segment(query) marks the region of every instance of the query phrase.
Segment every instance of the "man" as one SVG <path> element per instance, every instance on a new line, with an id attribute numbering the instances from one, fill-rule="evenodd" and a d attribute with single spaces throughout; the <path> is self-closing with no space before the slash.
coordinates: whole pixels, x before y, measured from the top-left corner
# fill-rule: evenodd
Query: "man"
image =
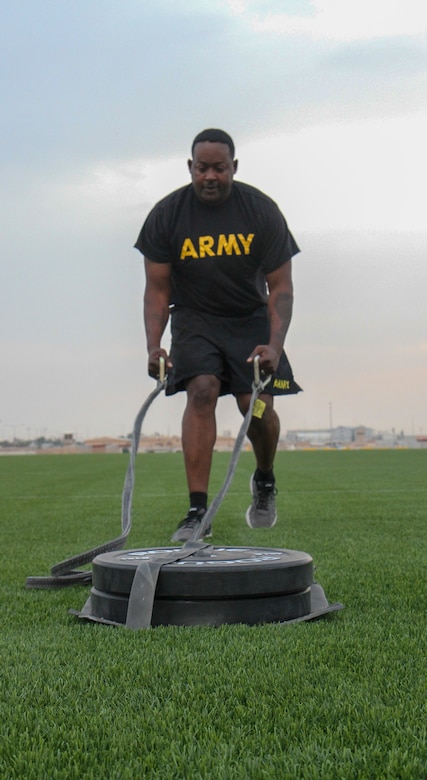
<path id="1" fill-rule="evenodd" d="M 146 286 L 144 300 L 144 316 L 147 342 L 149 375 L 158 377 L 160 356 L 165 359 L 168 374 L 167 395 L 186 390 L 187 402 L 182 422 L 182 443 L 190 501 L 190 510 L 172 537 L 172 542 L 193 539 L 207 508 L 209 479 L 216 434 L 216 406 L 219 395 L 234 394 L 240 412 L 245 415 L 249 407 L 253 377 L 253 359 L 259 354 L 260 370 L 273 377 L 260 395 L 248 432 L 256 460 L 256 469 L 249 482 L 253 500 L 245 515 L 250 528 L 274 526 L 277 516 L 275 499 L 276 491 L 273 467 L 281 424 L 273 406 L 273 395 L 296 393 L 301 389 L 295 382 L 283 346 L 291 319 L 293 299 L 291 259 L 299 250 L 283 216 L 274 202 L 256 188 L 233 180 L 238 166 L 231 137 L 222 130 L 210 129 L 197 134 L 192 146 L 192 158 L 187 162 L 192 182 L 165 197 L 150 211 L 135 245 L 145 256 Z M 169 356 L 160 344 L 170 315 L 172 342 Z M 209 527 L 204 535 L 212 535 Z"/>

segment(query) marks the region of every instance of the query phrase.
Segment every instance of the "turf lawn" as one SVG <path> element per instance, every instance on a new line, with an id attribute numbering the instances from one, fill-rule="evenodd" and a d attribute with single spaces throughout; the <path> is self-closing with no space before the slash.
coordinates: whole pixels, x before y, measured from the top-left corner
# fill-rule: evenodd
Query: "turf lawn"
<path id="1" fill-rule="evenodd" d="M 27 590 L 26 576 L 48 574 L 52 564 L 117 536 L 120 529 L 121 493 L 128 459 L 123 455 L 29 456 L 0 458 L 1 611 L 0 778 L 81 780 L 156 778 L 308 778 L 395 778 L 410 780 L 427 777 L 426 714 L 426 579 L 427 451 L 281 452 L 276 461 L 279 519 L 275 529 L 252 531 L 244 523 L 252 454 L 242 453 L 234 481 L 214 522 L 214 544 L 288 547 L 313 555 L 317 577 L 330 601 L 343 601 L 345 609 L 320 620 L 286 626 L 161 627 L 138 632 L 80 621 L 67 611 L 83 607 L 89 588 L 82 586 L 53 591 Z M 132 531 L 126 547 L 164 546 L 188 507 L 181 454 L 138 455 Z M 230 456 L 218 452 L 213 461 L 212 494 L 220 489 Z"/>

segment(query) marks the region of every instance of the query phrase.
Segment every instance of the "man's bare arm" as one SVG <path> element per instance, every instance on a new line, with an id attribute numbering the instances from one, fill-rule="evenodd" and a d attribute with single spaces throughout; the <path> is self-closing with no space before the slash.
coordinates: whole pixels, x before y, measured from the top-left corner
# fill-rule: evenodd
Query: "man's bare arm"
<path id="1" fill-rule="evenodd" d="M 257 345 L 249 358 L 251 362 L 256 355 L 260 355 L 260 366 L 267 373 L 274 373 L 277 369 L 290 323 L 292 318 L 293 300 L 292 263 L 290 259 L 282 266 L 266 276 L 269 291 L 268 304 L 268 312 L 270 324 L 270 339 L 268 345 Z"/>
<path id="2" fill-rule="evenodd" d="M 169 309 L 171 285 L 171 263 L 154 263 L 145 257 L 146 286 L 144 296 L 144 320 L 146 335 L 148 358 L 148 368 L 150 376 L 157 376 L 159 369 L 159 356 L 165 357 L 167 367 L 171 367 L 172 364 L 166 352 L 161 346 L 161 340 L 169 318 Z"/>

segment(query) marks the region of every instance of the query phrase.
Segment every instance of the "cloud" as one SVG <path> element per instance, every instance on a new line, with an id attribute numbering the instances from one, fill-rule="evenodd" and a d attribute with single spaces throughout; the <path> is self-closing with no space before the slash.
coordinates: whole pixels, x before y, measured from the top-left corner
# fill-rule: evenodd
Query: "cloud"
<path id="1" fill-rule="evenodd" d="M 322 57 L 322 61 L 333 70 L 339 70 L 344 73 L 347 80 L 354 75 L 363 76 L 364 74 L 372 80 L 379 78 L 383 81 L 402 80 L 417 74 L 424 76 L 427 66 L 427 50 L 423 41 L 419 41 L 407 36 L 398 36 L 387 39 L 350 42 L 346 44 L 335 48 Z"/>
<path id="2" fill-rule="evenodd" d="M 288 36 L 306 36 L 316 40 L 345 41 L 380 38 L 402 35 L 419 36 L 427 31 L 427 7 L 424 0 L 408 0 L 404 3 L 399 0 L 360 0 L 348 2 L 341 0 L 314 0 L 311 4 L 312 10 L 311 15 L 303 15 L 284 13 L 254 13 L 251 19 L 251 26 L 257 33 L 271 33 Z"/>
<path id="3" fill-rule="evenodd" d="M 413 2 L 402 4 L 403 21 L 399 15 L 400 4 L 367 3 L 247 2 L 173 2 L 106 4 L 96 0 L 89 4 L 77 1 L 71 14 L 62 5 L 42 0 L 38 3 L 9 4 L 0 30 L 3 67 L 1 124 L 4 140 L 0 153 L 5 168 L 39 169 L 44 175 L 57 167 L 80 164 L 82 160 L 120 159 L 126 155 L 174 155 L 200 129 L 208 124 L 223 125 L 244 139 L 268 133 L 278 124 L 289 130 L 332 118 L 356 116 L 362 104 L 364 113 L 399 112 L 402 106 L 419 105 L 425 82 L 415 78 L 425 67 L 421 44 L 401 37 L 423 30 L 424 1 L 415 7 Z M 400 43 L 386 36 L 379 51 L 369 47 L 381 26 L 375 19 L 383 19 L 383 33 L 400 35 Z M 385 22 L 392 18 L 393 28 Z"/>
<path id="4" fill-rule="evenodd" d="M 423 184 L 427 175 L 427 166 L 424 150 L 424 139 L 427 133 L 427 117 L 420 112 L 401 117 L 386 119 L 368 119 L 360 121 L 318 124 L 295 132 L 281 132 L 240 145 L 237 152 L 240 159 L 239 177 L 250 181 L 273 196 L 287 213 L 295 230 L 309 232 L 332 230 L 416 231 L 425 232 Z"/>

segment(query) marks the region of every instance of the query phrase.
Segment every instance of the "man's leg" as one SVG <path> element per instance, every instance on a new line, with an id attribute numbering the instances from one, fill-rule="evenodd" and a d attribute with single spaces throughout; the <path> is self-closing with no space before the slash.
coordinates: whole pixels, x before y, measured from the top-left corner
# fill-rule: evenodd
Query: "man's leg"
<path id="1" fill-rule="evenodd" d="M 190 498 L 190 510 L 172 537 L 172 541 L 184 541 L 192 539 L 207 507 L 207 497 L 213 450 L 216 438 L 216 406 L 220 390 L 220 381 L 213 375 L 202 375 L 189 380 L 186 387 L 187 395 L 187 402 L 182 422 L 182 442 L 185 467 Z M 210 527 L 204 535 L 210 535 Z"/>
<path id="2" fill-rule="evenodd" d="M 252 444 L 256 461 L 257 468 L 251 479 L 250 483 L 253 500 L 246 514 L 246 521 L 251 528 L 261 527 L 271 527 L 275 524 L 277 517 L 275 498 L 276 492 L 273 467 L 280 431 L 280 420 L 274 409 L 272 395 L 261 394 L 258 399 L 258 408 L 259 416 L 253 416 L 248 431 L 248 437 Z M 250 400 L 250 394 L 241 394 L 236 399 L 240 410 L 244 415 L 248 411 Z"/>
<path id="3" fill-rule="evenodd" d="M 203 375 L 192 379 L 187 383 L 187 403 L 182 422 L 182 445 L 189 492 L 203 492 L 207 493 L 214 445 L 216 440 L 216 422 L 215 411 L 220 389 L 220 381 L 213 375 Z"/>
<path id="4" fill-rule="evenodd" d="M 280 421 L 273 405 L 273 396 L 266 394 L 260 394 L 259 399 L 260 404 L 266 404 L 261 417 L 253 416 L 248 431 L 248 437 L 252 444 L 255 456 L 257 467 L 262 474 L 267 474 L 272 470 L 280 433 Z M 240 394 L 236 398 L 239 409 L 244 416 L 248 412 L 251 395 L 247 394 Z"/>

